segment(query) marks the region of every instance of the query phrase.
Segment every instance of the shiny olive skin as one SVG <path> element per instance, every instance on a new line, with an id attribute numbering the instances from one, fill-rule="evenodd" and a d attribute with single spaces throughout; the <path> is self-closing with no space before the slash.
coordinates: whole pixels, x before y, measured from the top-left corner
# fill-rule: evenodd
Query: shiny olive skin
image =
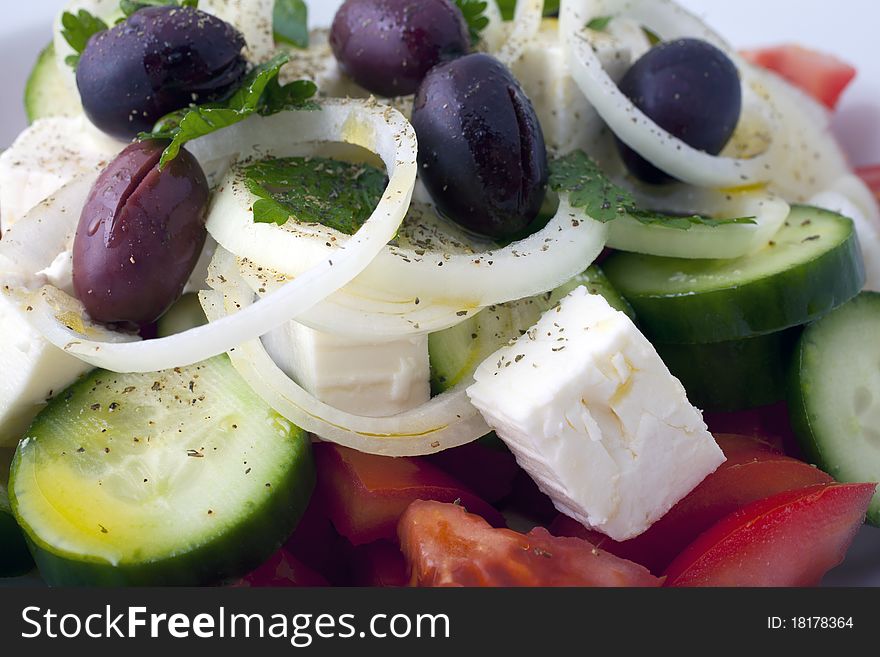
<path id="1" fill-rule="evenodd" d="M 121 139 L 131 139 L 142 131 L 150 131 L 158 119 L 189 104 L 219 101 L 229 96 L 240 83 L 246 72 L 247 63 L 241 52 L 245 45 L 244 37 L 229 24 L 215 17 L 192 8 L 166 7 L 149 7 L 138 11 L 123 22 L 90 38 L 77 66 L 76 79 L 85 114 L 101 131 Z"/>
<path id="2" fill-rule="evenodd" d="M 658 125 L 694 148 L 715 155 L 721 151 L 733 135 L 741 113 L 742 101 L 741 84 L 736 66 L 721 50 L 702 40 L 688 38 L 662 43 L 651 49 L 630 68 L 620 83 L 619 88 L 640 109 Z M 669 176 L 652 165 L 627 146 L 618 142 L 620 154 L 631 173 L 645 182 L 658 184 L 672 180 Z"/>
<path id="3" fill-rule="evenodd" d="M 185 149 L 161 170 L 157 166 L 166 141 L 145 141 L 130 144 L 101 173 L 91 190 L 79 220 L 73 248 L 73 281 L 75 292 L 92 319 L 100 322 L 141 326 L 156 320 L 178 299 L 199 258 L 206 239 L 205 223 L 209 189 L 205 175 L 195 158 Z"/>
<path id="4" fill-rule="evenodd" d="M 470 39 L 467 25 L 461 12 L 451 0 L 347 0 L 336 13 L 330 33 L 330 44 L 342 71 L 365 89 L 380 96 L 393 97 L 413 94 L 428 71 L 440 62 L 466 54 L 470 49 Z"/>
<path id="5" fill-rule="evenodd" d="M 510 237 L 526 229 L 538 214 L 544 200 L 549 172 L 546 149 L 542 129 L 531 103 L 514 77 L 502 64 L 489 55 L 477 53 L 437 66 L 429 72 L 416 94 L 411 122 L 418 136 L 420 176 L 441 213 L 472 232 L 499 239 Z"/>

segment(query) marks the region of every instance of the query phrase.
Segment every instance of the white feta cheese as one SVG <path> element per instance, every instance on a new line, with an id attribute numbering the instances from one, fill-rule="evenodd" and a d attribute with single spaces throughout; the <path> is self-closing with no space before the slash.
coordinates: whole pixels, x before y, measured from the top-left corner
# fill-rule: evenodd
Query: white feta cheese
<path id="1" fill-rule="evenodd" d="M 102 134 L 83 115 L 76 117 L 58 117 L 39 119 L 19 135 L 10 148 L 0 154 L 0 228 L 4 233 L 36 205 L 53 194 L 79 174 L 102 169 L 126 145 Z"/>
<path id="2" fill-rule="evenodd" d="M 262 338 L 267 350 L 282 370 L 302 387 L 327 404 L 354 414 L 372 417 L 385 417 L 409 410 L 428 401 L 430 397 L 430 372 L 427 336 L 420 336 L 387 342 L 363 342 L 319 332 L 297 322 L 290 323 Z"/>
<path id="3" fill-rule="evenodd" d="M 488 358 L 475 372 L 475 383 L 467 390 L 471 400 L 544 492 L 550 496 L 559 511 L 619 541 L 641 534 L 725 460 L 709 432 L 699 411 L 689 403 L 681 383 L 672 376 L 654 349 L 626 315 L 611 308 L 601 296 L 591 295 L 581 286 L 546 313 L 532 329 Z"/>
<path id="4" fill-rule="evenodd" d="M 599 136 L 605 124 L 571 77 L 563 43 L 559 36 L 557 20 L 544 20 L 537 39 L 529 46 L 511 68 L 533 105 L 540 122 L 548 149 L 557 153 L 565 153 L 578 149 L 588 148 Z M 611 21 L 618 29 L 616 33 L 606 33 L 592 32 L 590 35 L 603 66 L 614 80 L 621 78 L 633 61 L 634 40 L 631 34 L 622 32 L 628 26 L 626 21 Z M 650 47 L 642 32 L 638 31 L 646 45 Z"/>
<path id="5" fill-rule="evenodd" d="M 44 407 L 47 400 L 74 382 L 82 375 L 91 370 L 91 366 L 64 352 L 48 342 L 30 326 L 16 306 L 17 302 L 5 293 L 0 291 L 0 396 L 0 446 L 14 446 L 21 437 L 36 414 Z"/>

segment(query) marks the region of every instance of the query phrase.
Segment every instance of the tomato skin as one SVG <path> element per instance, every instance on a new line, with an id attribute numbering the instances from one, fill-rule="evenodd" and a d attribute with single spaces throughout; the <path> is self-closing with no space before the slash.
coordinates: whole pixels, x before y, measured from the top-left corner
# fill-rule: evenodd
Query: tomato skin
<path id="1" fill-rule="evenodd" d="M 845 62 L 829 54 L 816 51 L 794 44 L 787 44 L 774 47 L 745 51 L 741 53 L 745 59 L 756 65 L 773 71 L 832 110 L 835 108 L 842 94 L 856 76 L 856 69 Z"/>
<path id="2" fill-rule="evenodd" d="M 500 513 L 459 482 L 423 458 L 410 457 L 396 458 L 371 455 L 329 443 L 320 443 L 313 446 L 318 474 L 317 495 L 322 501 L 336 530 L 354 546 L 362 545 L 381 540 L 397 541 L 397 521 L 412 501 L 420 499 L 448 502 L 460 501 L 462 506 L 482 516 L 495 526 L 504 526 L 504 520 Z"/>
<path id="3" fill-rule="evenodd" d="M 288 551 L 282 548 L 261 566 L 243 578 L 233 586 L 238 587 L 323 587 L 330 586 L 329 582 L 322 576 L 304 564 Z"/>
<path id="4" fill-rule="evenodd" d="M 864 181 L 876 198 L 880 201 L 880 164 L 867 166 L 856 168 L 856 174 Z"/>
<path id="5" fill-rule="evenodd" d="M 468 513 L 461 506 L 434 502 L 417 501 L 411 504 L 400 520 L 399 531 L 401 548 L 409 566 L 411 585 L 424 587 L 553 586 L 657 586 L 662 582 L 642 567 L 605 552 L 580 539 L 554 537 L 541 527 L 524 535 L 508 529 L 494 529 L 478 516 Z"/>
<path id="6" fill-rule="evenodd" d="M 717 434 L 715 438 L 728 459 L 643 534 L 627 541 L 617 542 L 597 532 L 588 529 L 568 517 L 560 515 L 551 524 L 550 531 L 557 535 L 580 537 L 620 557 L 640 563 L 656 574 L 662 573 L 681 551 L 704 531 L 729 514 L 753 502 L 787 490 L 795 490 L 818 484 L 831 484 L 832 478 L 816 468 L 781 454 L 765 443 L 743 436 Z"/>
<path id="7" fill-rule="evenodd" d="M 403 587 L 407 585 L 408 581 L 406 561 L 399 547 L 395 544 L 388 541 L 379 541 L 353 549 L 352 560 L 352 585 L 356 586 L 379 587 Z"/>
<path id="8" fill-rule="evenodd" d="M 670 564 L 666 571 L 666 586 L 727 586 L 798 587 L 818 585 L 825 573 L 842 562 L 846 552 L 862 523 L 877 484 L 822 484 L 795 491 L 787 491 L 753 503 L 727 516 L 703 533 Z"/>

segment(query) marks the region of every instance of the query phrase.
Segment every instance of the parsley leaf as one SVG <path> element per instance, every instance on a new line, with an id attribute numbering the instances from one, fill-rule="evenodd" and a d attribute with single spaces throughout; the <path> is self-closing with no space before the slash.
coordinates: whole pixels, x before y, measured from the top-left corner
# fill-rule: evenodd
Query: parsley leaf
<path id="1" fill-rule="evenodd" d="M 586 28 L 598 32 L 605 32 L 607 29 L 609 24 L 614 18 L 614 16 L 607 15 L 594 18 L 586 24 Z M 642 26 L 642 30 L 652 47 L 662 42 L 661 37 L 647 27 Z"/>
<path id="2" fill-rule="evenodd" d="M 487 2 L 480 0 L 455 0 L 455 3 L 462 13 L 468 26 L 472 44 L 476 44 L 479 40 L 480 34 L 489 24 L 489 18 L 484 14 L 487 7 Z"/>
<path id="3" fill-rule="evenodd" d="M 659 225 L 683 230 L 687 230 L 695 225 L 714 227 L 732 224 L 755 224 L 753 217 L 730 218 L 712 218 L 699 215 L 679 216 L 638 208 L 632 194 L 611 181 L 591 158 L 580 150 L 551 162 L 549 184 L 552 191 L 568 193 L 570 202 L 573 207 L 582 208 L 592 219 L 605 223 L 623 216 L 628 216 L 646 225 Z"/>
<path id="4" fill-rule="evenodd" d="M 300 80 L 283 86 L 279 84 L 277 78 L 282 67 L 290 58 L 284 54 L 279 54 L 269 61 L 252 69 L 245 78 L 240 88 L 225 102 L 201 105 L 183 109 L 162 118 L 151 133 L 142 133 L 138 139 L 170 139 L 171 143 L 166 148 L 160 160 L 160 169 L 177 156 L 181 147 L 188 142 L 237 123 L 256 113 L 266 116 L 290 109 L 318 109 L 317 105 L 308 101 L 315 95 L 317 89 L 313 82 Z"/>
<path id="5" fill-rule="evenodd" d="M 198 0 L 120 0 L 120 9 L 126 18 L 140 10 L 147 7 L 160 6 L 185 7 L 198 8 Z"/>
<path id="6" fill-rule="evenodd" d="M 62 13 L 62 36 L 77 54 L 68 56 L 65 61 L 69 65 L 75 68 L 78 64 L 81 53 L 84 51 L 89 40 L 93 35 L 107 30 L 108 26 L 104 21 L 81 9 L 75 14 L 68 12 Z"/>
<path id="7" fill-rule="evenodd" d="M 304 0 L 275 0 L 273 12 L 273 26 L 275 41 L 286 43 L 302 49 L 308 48 L 309 44 L 308 17 L 308 9 Z"/>
<path id="8" fill-rule="evenodd" d="M 613 16 L 602 16 L 591 19 L 586 25 L 587 29 L 599 32 L 604 32 L 613 18 Z"/>
<path id="9" fill-rule="evenodd" d="M 508 21 L 512 21 L 515 11 L 517 0 L 496 0 L 498 6 L 503 20 Z M 560 8 L 560 0 L 545 0 L 543 12 L 543 16 L 548 17 L 553 17 L 558 15 Z"/>
<path id="10" fill-rule="evenodd" d="M 242 168 L 246 188 L 259 198 L 253 205 L 254 221 L 258 223 L 275 223 L 281 226 L 290 219 L 304 223 L 318 223 L 346 234 L 354 234 L 368 219 L 379 202 L 387 184 L 386 174 L 376 167 L 317 157 L 292 157 L 263 160 Z"/>

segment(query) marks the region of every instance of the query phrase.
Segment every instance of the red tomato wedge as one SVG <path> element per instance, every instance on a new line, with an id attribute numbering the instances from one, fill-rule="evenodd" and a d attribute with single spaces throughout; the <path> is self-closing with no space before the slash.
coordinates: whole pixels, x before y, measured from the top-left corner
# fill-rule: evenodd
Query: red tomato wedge
<path id="1" fill-rule="evenodd" d="M 411 573 L 410 584 L 417 586 L 481 586 L 582 586 L 605 587 L 634 586 L 657 586 L 662 582 L 641 566 L 607 553 L 580 539 L 554 537 L 541 527 L 524 535 L 508 529 L 493 529 L 479 516 L 468 513 L 458 505 L 419 501 L 411 504 L 401 519 L 399 527 L 400 544 Z"/>
<path id="2" fill-rule="evenodd" d="M 793 44 L 787 44 L 774 47 L 743 51 L 741 54 L 752 63 L 775 72 L 829 108 L 834 109 L 844 91 L 856 75 L 856 69 L 845 62 L 829 54 L 809 49 Z"/>
<path id="3" fill-rule="evenodd" d="M 458 501 L 467 509 L 482 516 L 495 526 L 504 526 L 504 521 L 500 513 L 462 484 L 423 458 L 395 458 L 371 455 L 329 443 L 319 443 L 314 448 L 318 477 L 317 494 L 324 504 L 330 519 L 338 532 L 355 546 L 382 540 L 397 541 L 397 521 L 412 501 L 421 499 L 448 502 Z"/>
<path id="4" fill-rule="evenodd" d="M 293 554 L 282 548 L 277 552 L 265 563 L 238 582 L 235 586 L 240 587 L 318 587 L 331 585 L 326 579 L 301 562 Z"/>
<path id="5" fill-rule="evenodd" d="M 379 541 L 353 549 L 352 560 L 352 585 L 356 586 L 379 587 L 401 587 L 406 586 L 408 582 L 406 562 L 400 549 L 397 545 L 387 541 Z"/>
<path id="6" fill-rule="evenodd" d="M 856 168 L 856 172 L 862 179 L 872 192 L 876 198 L 880 201 L 880 164 L 874 165 Z"/>
<path id="7" fill-rule="evenodd" d="M 804 489 L 784 492 L 753 503 L 727 516 L 701 535 L 670 564 L 666 572 L 666 586 L 758 586 L 771 587 L 816 586 L 828 570 L 841 563 L 863 520 L 877 484 L 821 484 Z"/>
<path id="8" fill-rule="evenodd" d="M 784 491 L 801 489 L 818 484 L 832 484 L 832 478 L 814 467 L 781 454 L 768 445 L 743 436 L 715 435 L 716 440 L 728 459 L 642 535 L 626 541 L 616 542 L 603 535 L 585 528 L 577 522 L 563 515 L 558 516 L 550 526 L 550 531 L 556 535 L 580 537 L 618 556 L 640 563 L 656 574 L 662 573 L 678 554 L 704 531 L 729 514 L 753 502 Z"/>

